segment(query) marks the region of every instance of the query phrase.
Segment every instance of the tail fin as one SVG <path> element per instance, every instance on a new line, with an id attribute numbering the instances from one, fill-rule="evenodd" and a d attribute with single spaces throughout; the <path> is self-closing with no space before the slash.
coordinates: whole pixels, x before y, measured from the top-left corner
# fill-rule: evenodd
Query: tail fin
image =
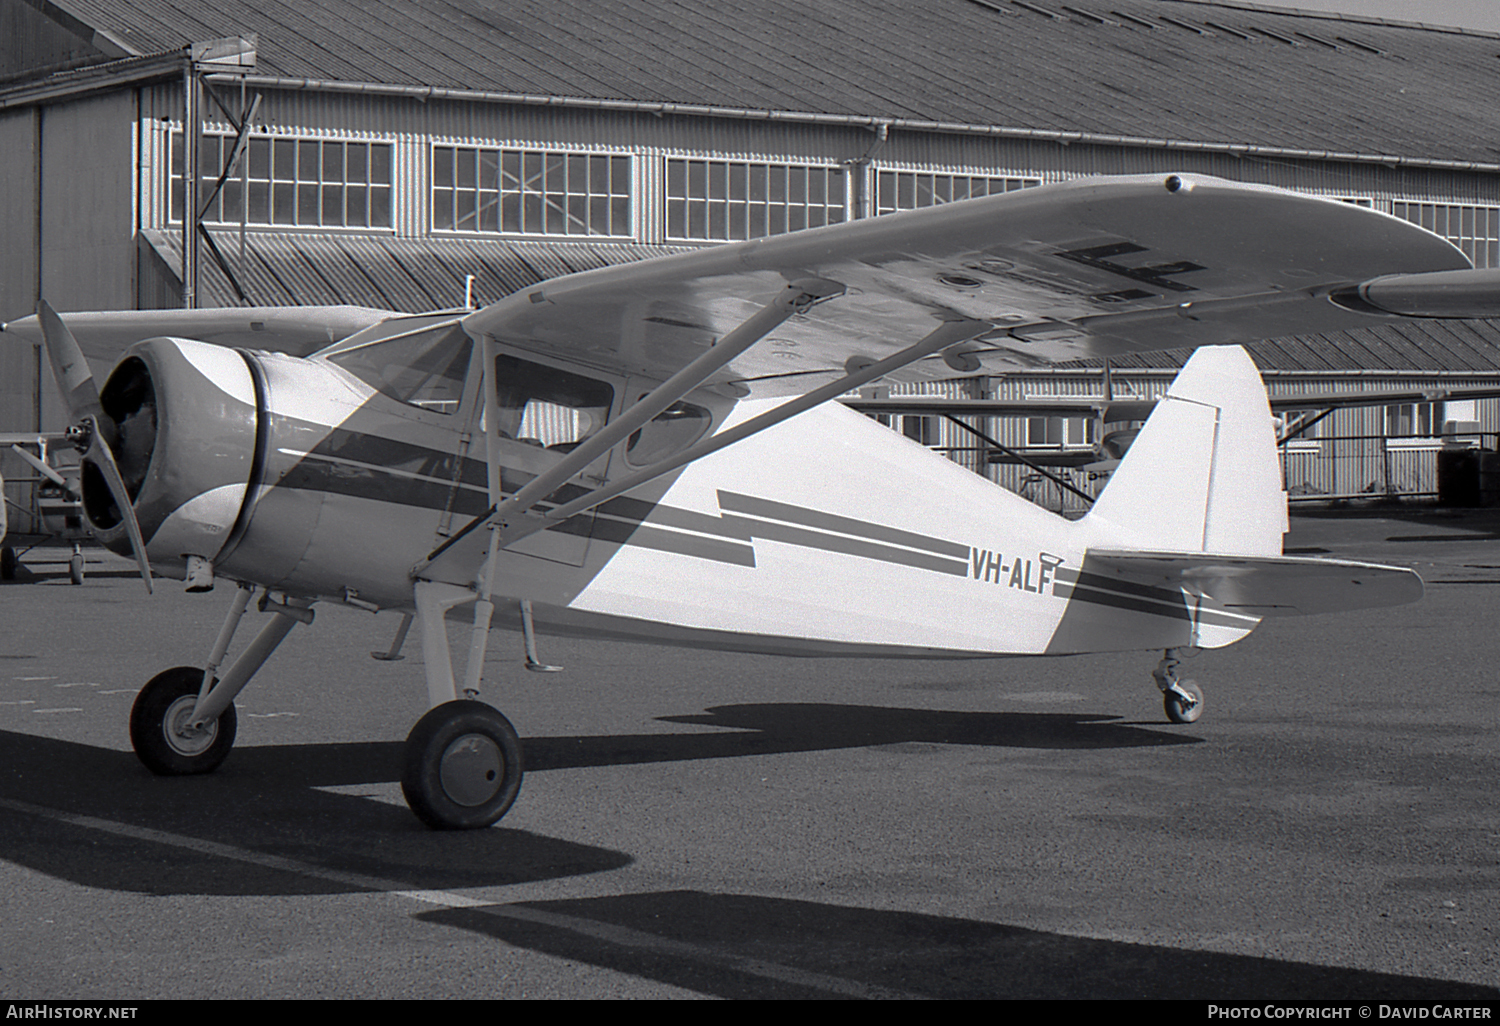
<path id="1" fill-rule="evenodd" d="M 1146 422 L 1086 519 L 1099 543 L 1131 549 L 1257 556 L 1280 556 L 1288 522 L 1273 422 L 1262 379 L 1249 355 L 1238 345 L 1198 348 Z"/>

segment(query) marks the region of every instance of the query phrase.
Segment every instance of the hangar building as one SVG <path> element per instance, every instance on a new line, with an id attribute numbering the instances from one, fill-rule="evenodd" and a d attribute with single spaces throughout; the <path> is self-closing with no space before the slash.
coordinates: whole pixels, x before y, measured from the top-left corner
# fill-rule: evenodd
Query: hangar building
<path id="1" fill-rule="evenodd" d="M 1499 36 L 1428 26 L 1208 0 L 768 0 L 729 5 L 653 0 L 400 0 L 0 0 L 1 321 L 28 315 L 42 296 L 60 310 L 336 303 L 404 311 L 482 304 L 556 274 L 1094 174 L 1191 171 L 1333 197 L 1415 221 L 1451 239 L 1480 267 L 1500 265 Z M 1500 383 L 1500 330 L 1489 322 L 1439 322 L 1262 342 L 1253 351 L 1275 393 L 1334 387 L 1439 389 Z M 1287 455 L 1291 491 L 1324 495 L 1431 491 L 1437 437 L 1449 421 L 1469 432 L 1500 432 L 1497 403 L 1429 401 L 1339 414 Z M 60 428 L 50 377 L 35 349 L 0 346 L 0 432 Z M 1067 366 L 1039 374 L 953 383 L 954 397 L 1097 394 L 1099 371 Z M 1093 444 L 1091 424 L 1042 418 L 991 427 L 1011 445 L 1065 449 Z M 1181 355 L 1117 362 L 1113 387 L 1147 396 L 1164 385 Z M 903 430 L 938 448 L 971 446 L 946 425 L 911 417 Z M 1015 468 L 974 464 L 1015 486 Z M 7 480 L 26 470 L 6 456 Z"/>

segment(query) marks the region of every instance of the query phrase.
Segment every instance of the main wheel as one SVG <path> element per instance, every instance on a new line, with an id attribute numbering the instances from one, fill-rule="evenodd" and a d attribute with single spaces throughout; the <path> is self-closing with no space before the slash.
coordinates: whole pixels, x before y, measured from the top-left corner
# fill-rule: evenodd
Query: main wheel
<path id="1" fill-rule="evenodd" d="M 18 565 L 18 559 L 14 548 L 10 546 L 0 547 L 0 579 L 7 580 L 14 580 Z"/>
<path id="2" fill-rule="evenodd" d="M 491 826 L 507 812 L 519 792 L 523 774 L 521 743 L 512 725 L 503 715 L 486 703 L 462 699 L 437 706 L 424 715 L 407 736 L 401 788 L 411 809 L 425 824 L 435 829 L 476 829 Z"/>
<path id="3" fill-rule="evenodd" d="M 1204 707 L 1204 699 L 1201 687 L 1195 681 L 1183 680 L 1177 683 L 1177 687 L 1189 695 L 1191 700 L 1185 700 L 1182 696 L 1171 691 L 1165 691 L 1163 695 L 1165 715 L 1172 723 L 1185 724 L 1195 722 L 1202 714 Z"/>
<path id="4" fill-rule="evenodd" d="M 236 736 L 237 716 L 232 704 L 213 721 L 194 731 L 188 726 L 203 679 L 203 669 L 195 667 L 177 667 L 155 675 L 139 692 L 131 710 L 130 737 L 137 756 L 154 774 L 171 776 L 208 773 L 217 768 L 229 754 Z"/>

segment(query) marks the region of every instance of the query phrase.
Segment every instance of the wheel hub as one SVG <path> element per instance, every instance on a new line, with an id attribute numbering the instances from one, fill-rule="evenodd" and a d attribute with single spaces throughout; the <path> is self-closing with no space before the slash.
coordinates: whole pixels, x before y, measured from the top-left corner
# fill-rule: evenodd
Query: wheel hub
<path id="1" fill-rule="evenodd" d="M 191 726 L 193 710 L 197 702 L 197 695 L 183 695 L 170 705 L 163 719 L 163 734 L 169 746 L 178 753 L 185 756 L 196 756 L 201 754 L 213 744 L 218 732 L 217 719 L 210 721 L 197 730 Z"/>
<path id="2" fill-rule="evenodd" d="M 479 806 L 490 800 L 504 784 L 503 756 L 500 747 L 490 738 L 480 734 L 465 734 L 453 740 L 444 751 L 440 761 L 439 778 L 444 791 L 453 802 L 466 807 Z"/>

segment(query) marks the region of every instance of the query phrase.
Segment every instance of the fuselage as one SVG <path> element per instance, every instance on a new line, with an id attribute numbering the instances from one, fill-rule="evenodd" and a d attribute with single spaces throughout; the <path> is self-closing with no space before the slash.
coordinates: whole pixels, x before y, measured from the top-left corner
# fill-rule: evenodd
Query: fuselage
<path id="1" fill-rule="evenodd" d="M 858 414 L 830 405 L 805 413 L 500 551 L 491 585 L 501 626 L 519 599 L 530 599 L 543 629 L 785 653 L 969 656 L 1223 644 L 1247 633 L 1255 619 L 1221 611 L 1188 615 L 1180 590 L 1116 584 L 1086 567 L 1086 548 L 1109 539 L 1042 509 Z M 297 357 L 231 349 L 178 339 L 156 339 L 133 346 L 103 391 L 104 403 L 122 427 L 122 462 L 154 568 L 179 575 L 192 555 L 211 561 L 217 575 L 297 596 L 384 609 L 411 609 L 416 568 L 445 544 L 448 583 L 473 586 L 488 534 L 462 530 L 491 505 L 487 442 L 468 351 L 447 361 L 447 385 L 391 385 L 374 373 L 374 358 Z M 511 494 L 650 384 L 504 353 L 500 428 L 492 438 L 502 494 Z M 599 460 L 551 497 L 556 504 L 744 419 L 781 400 L 739 401 L 702 391 Z M 128 552 L 123 529 L 97 496 L 85 497 L 91 520 L 106 545 Z"/>

